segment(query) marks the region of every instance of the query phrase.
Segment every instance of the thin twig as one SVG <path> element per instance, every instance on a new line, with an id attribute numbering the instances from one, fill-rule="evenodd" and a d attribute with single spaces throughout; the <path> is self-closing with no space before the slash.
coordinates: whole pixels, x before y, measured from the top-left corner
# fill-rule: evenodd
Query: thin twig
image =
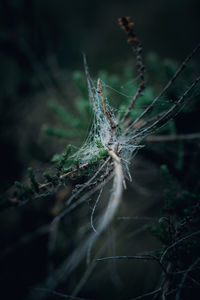
<path id="1" fill-rule="evenodd" d="M 123 172 L 122 167 L 121 160 L 114 151 L 110 150 L 109 153 L 110 157 L 112 157 L 114 164 L 114 168 L 113 173 L 114 171 L 114 176 L 112 192 L 110 197 L 108 206 L 106 210 L 106 211 L 101 219 L 101 223 L 99 225 L 96 232 L 100 233 L 106 228 L 111 221 L 120 203 L 122 195 L 123 189 Z"/>
<path id="2" fill-rule="evenodd" d="M 89 93 L 89 97 L 93 105 L 93 109 L 94 107 L 94 97 L 92 89 L 92 85 L 90 75 L 88 70 L 87 59 L 86 61 L 86 56 L 83 52 L 83 55 L 84 67 L 87 80 L 88 89 Z"/>
<path id="3" fill-rule="evenodd" d="M 92 211 L 90 219 L 90 223 L 92 228 L 95 233 L 96 231 L 96 230 L 94 226 L 94 215 L 95 211 L 100 199 L 102 193 L 102 189 L 101 189 L 99 194 L 96 200 L 93 208 Z"/>
<path id="4" fill-rule="evenodd" d="M 144 115 L 150 111 L 158 100 L 160 99 L 173 83 L 177 78 L 179 75 L 184 69 L 188 63 L 195 54 L 200 48 L 200 43 L 199 43 L 186 58 L 184 61 L 177 70 L 173 76 L 170 80 L 162 90 L 159 94 L 153 101 L 140 115 L 131 125 L 132 126 L 138 122 L 138 121 L 144 117 Z"/>
<path id="5" fill-rule="evenodd" d="M 193 233 L 186 236 L 182 238 L 175 242 L 166 249 L 162 255 L 160 261 L 162 263 L 164 258 L 168 252 L 168 251 L 174 247 L 175 247 L 180 243 L 187 239 L 199 234 L 200 234 L 200 230 L 199 230 L 195 232 L 193 232 Z"/>
<path id="6" fill-rule="evenodd" d="M 124 114 L 122 119 L 121 122 L 124 123 L 131 110 L 132 110 L 137 100 L 141 95 L 142 97 L 142 93 L 145 87 L 144 80 L 144 67 L 142 57 L 142 44 L 138 39 L 133 29 L 134 27 L 134 23 L 130 21 L 130 17 L 121 17 L 123 18 L 119 18 L 119 23 L 122 28 L 125 32 L 125 33 L 128 37 L 128 43 L 130 43 L 131 44 L 133 49 L 136 53 L 136 65 L 138 73 L 139 76 L 141 81 L 138 89 L 136 93 L 130 102 L 130 103 Z"/>
<path id="7" fill-rule="evenodd" d="M 155 222 L 156 218 L 149 217 L 143 216 L 139 217 L 141 216 L 124 216 L 116 218 L 119 220 L 129 220 L 127 221 L 132 220 L 137 220 L 141 221 L 146 220 L 144 221 L 149 220 L 154 220 Z"/>
<path id="8" fill-rule="evenodd" d="M 132 300 L 137 300 L 142 299 L 149 296 L 152 296 L 159 293 L 161 290 L 161 288 L 158 288 L 158 289 L 148 293 L 142 295 L 131 299 Z"/>
<path id="9" fill-rule="evenodd" d="M 172 135 L 167 135 L 150 136 L 146 137 L 145 140 L 147 142 L 163 142 L 168 141 L 166 142 L 174 141 L 187 140 L 200 139 L 200 133 L 191 133 L 193 134 L 188 134 Z"/>
<path id="10" fill-rule="evenodd" d="M 20 202 L 16 197 L 11 197 L 13 198 L 9 198 L 3 201 L 2 202 L 0 205 L 0 211 L 2 211 L 12 206 L 15 206 L 21 203 Z M 62 179 L 70 176 L 71 175 L 76 174 L 78 170 L 86 168 L 89 166 L 89 163 L 84 163 L 86 164 L 79 165 L 79 167 L 69 172 L 63 174 L 56 178 L 60 180 Z M 47 187 L 55 185 L 52 183 L 54 182 L 48 182 L 46 183 L 39 183 L 38 185 L 38 189 L 41 190 Z M 53 177 L 55 176 L 57 175 L 53 175 Z"/>
<path id="11" fill-rule="evenodd" d="M 89 299 L 90 298 L 85 299 L 87 298 L 82 298 L 69 295 L 58 292 L 57 291 L 46 288 L 34 288 L 33 290 L 40 292 L 49 293 L 53 295 L 58 296 L 62 298 L 76 300 L 92 300 L 91 298 Z"/>
<path id="12" fill-rule="evenodd" d="M 73 210 L 81 204 L 87 199 L 91 196 L 97 191 L 104 187 L 105 184 L 113 178 L 114 174 L 110 172 L 109 172 L 107 176 L 104 176 L 102 180 L 99 182 L 97 186 L 96 186 L 91 190 L 78 199 L 77 201 L 73 203 L 67 208 L 62 211 L 59 215 L 54 218 L 53 222 L 57 222 L 61 220 L 64 216 Z"/>
<path id="13" fill-rule="evenodd" d="M 111 221 L 120 203 L 123 187 L 123 174 L 121 162 L 120 158 L 111 150 L 109 152 L 110 157 L 112 157 L 114 164 L 114 171 L 113 190 L 110 197 L 107 209 L 102 215 L 102 216 L 97 227 L 97 233 L 92 232 L 92 233 L 70 256 L 62 265 L 62 266 L 55 271 L 53 275 L 49 277 L 45 283 L 46 287 L 56 288 L 58 282 L 62 281 L 63 274 L 70 275 L 71 273 L 77 266 L 83 258 L 87 251 L 88 245 L 94 244 L 99 236 L 105 229 Z M 65 211 L 54 219 L 54 222 L 60 220 L 61 217 L 67 213 Z M 100 185 L 95 188 L 101 188 Z M 74 203 L 76 205 L 78 201 Z M 69 209 L 72 207 L 70 205 Z"/>
<path id="14" fill-rule="evenodd" d="M 111 130 L 113 130 L 117 127 L 116 126 L 112 119 L 111 115 L 106 106 L 105 98 L 102 87 L 101 82 L 101 81 L 102 80 L 98 79 L 97 83 L 101 97 L 102 102 L 104 111 L 105 114 L 110 123 Z"/>
<path id="15" fill-rule="evenodd" d="M 200 259 L 199 257 L 196 261 L 195 259 L 195 262 L 187 269 L 182 278 L 178 288 L 178 292 L 177 292 L 175 300 L 179 300 L 180 298 L 180 294 L 184 283 L 189 272 L 199 263 Z"/>
<path id="16" fill-rule="evenodd" d="M 82 169 L 88 167 L 88 165 L 90 164 L 86 163 L 82 165 L 77 166 L 79 167 L 77 168 L 76 168 L 73 170 L 69 172 L 63 174 L 58 177 L 60 179 L 62 179 L 74 174 L 80 169 Z M 39 189 L 41 189 L 53 184 L 52 182 L 47 182 L 49 183 L 39 184 Z"/>
<path id="17" fill-rule="evenodd" d="M 103 261 L 116 259 L 118 260 L 122 259 L 129 260 L 137 259 L 135 260 L 151 260 L 155 261 L 160 265 L 162 269 L 165 273 L 166 275 L 167 273 L 167 272 L 165 268 L 158 258 L 157 257 L 153 255 L 148 254 L 146 255 L 142 255 L 126 256 L 112 256 L 108 257 L 98 258 L 97 261 Z"/>
<path id="18" fill-rule="evenodd" d="M 75 198 L 87 187 L 88 187 L 91 182 L 98 176 L 105 166 L 109 163 L 110 159 L 110 157 L 108 157 L 93 176 L 81 187 L 83 188 L 81 188 L 73 195 L 67 200 L 66 205 L 70 205 L 70 204 L 74 198 Z"/>
<path id="19" fill-rule="evenodd" d="M 173 115 L 175 110 L 182 104 L 184 103 L 186 97 L 192 89 L 196 87 L 196 86 L 200 80 L 200 76 L 196 78 L 190 86 L 184 93 L 170 109 L 157 120 L 152 124 L 148 127 L 143 130 L 138 132 L 133 138 L 134 139 L 142 135 L 144 135 L 144 136 L 150 133 L 153 129 L 157 128 L 168 121 Z"/>

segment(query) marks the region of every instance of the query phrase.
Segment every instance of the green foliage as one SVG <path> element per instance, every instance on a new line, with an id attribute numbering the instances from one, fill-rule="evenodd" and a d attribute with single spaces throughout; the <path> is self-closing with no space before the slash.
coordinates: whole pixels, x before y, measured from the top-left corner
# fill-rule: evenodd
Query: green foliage
<path id="1" fill-rule="evenodd" d="M 166 247 L 170 245 L 170 238 L 164 218 L 159 220 L 159 224 L 155 226 L 151 225 L 146 225 L 146 229 L 155 237 L 162 243 L 162 248 L 163 250 L 167 248 Z"/>
<path id="2" fill-rule="evenodd" d="M 78 71 L 75 71 L 72 75 L 73 80 L 76 86 L 80 92 L 83 98 L 87 98 L 88 96 L 88 91 L 86 81 L 84 77 L 82 72 Z"/>
<path id="3" fill-rule="evenodd" d="M 101 148 L 105 148 L 104 147 L 102 143 L 99 139 L 97 139 L 95 140 L 97 147 L 101 149 Z"/>
<path id="4" fill-rule="evenodd" d="M 32 188 L 37 192 L 39 192 L 39 186 L 37 181 L 36 181 L 34 173 L 32 168 L 30 168 L 32 167 L 28 168 L 28 172 L 31 183 Z"/>
<path id="5" fill-rule="evenodd" d="M 161 172 L 165 181 L 165 183 L 166 187 L 164 191 L 166 195 L 167 199 L 166 206 L 165 204 L 165 209 L 167 209 L 168 210 L 173 208 L 174 203 L 173 203 L 176 196 L 177 191 L 176 188 L 174 179 L 173 179 L 171 174 L 167 165 L 161 165 Z"/>
<path id="6" fill-rule="evenodd" d="M 61 138 L 65 138 L 70 139 L 75 137 L 75 134 L 72 132 L 68 130 L 60 128 L 53 127 L 46 125 L 44 125 L 43 128 L 43 130 L 47 135 L 56 137 Z"/>
<path id="7" fill-rule="evenodd" d="M 71 112 L 73 108 L 68 109 L 62 106 L 54 100 L 49 101 L 49 106 L 58 116 L 61 122 L 64 122 L 65 126 L 63 127 L 54 127 L 45 125 L 43 128 L 44 132 L 48 135 L 69 140 L 75 140 L 79 142 L 84 138 L 86 130 L 88 129 L 88 121 L 91 120 L 92 114 L 91 105 L 89 100 L 85 74 L 79 71 L 75 71 L 72 75 L 72 81 L 78 93 L 77 97 L 74 102 L 73 113 Z M 178 64 L 172 60 L 167 59 L 163 61 L 154 53 L 150 53 L 146 58 L 146 68 L 148 71 L 146 75 L 147 84 L 142 96 L 138 100 L 129 115 L 130 119 L 136 119 L 142 112 L 146 106 L 150 104 L 162 88 L 164 83 L 168 81 L 174 73 Z M 138 86 L 137 80 L 133 80 L 134 76 L 131 66 L 126 66 L 120 75 L 116 74 L 110 74 L 104 70 L 98 72 L 95 78 L 101 78 L 103 84 L 105 97 L 109 100 L 113 107 L 117 109 L 119 113 L 119 117 L 120 119 L 126 109 L 135 93 L 137 92 Z M 185 75 L 181 75 L 165 95 L 152 110 L 148 116 L 150 118 L 171 106 L 171 101 L 176 100 L 177 95 L 183 88 L 183 83 L 191 77 L 191 66 L 185 73 Z M 166 125 L 159 130 L 159 133 L 171 135 L 177 133 L 176 126 L 174 120 L 170 120 Z M 177 169 L 182 169 L 182 162 L 183 152 L 180 145 L 180 152 L 178 156 Z"/>
<path id="8" fill-rule="evenodd" d="M 179 141 L 178 144 L 177 159 L 176 164 L 175 166 L 177 170 L 181 170 L 183 169 L 184 159 L 185 152 L 184 145 L 183 141 Z"/>
<path id="9" fill-rule="evenodd" d="M 53 181 L 53 177 L 49 175 L 49 174 L 45 172 L 46 173 L 43 173 L 44 178 L 45 178 L 47 183 L 52 182 Z"/>
<path id="10" fill-rule="evenodd" d="M 182 187 L 181 192 L 176 185 L 175 181 L 166 165 L 162 165 L 161 170 L 166 188 L 165 190 L 166 202 L 164 210 L 166 216 L 162 217 L 159 221 L 157 225 L 146 227 L 162 244 L 162 250 L 159 254 L 159 256 L 163 255 L 169 246 L 168 252 L 165 258 L 164 263 L 173 265 L 173 270 L 186 270 L 192 263 L 198 259 L 200 248 L 200 234 L 194 235 L 199 232 L 200 221 L 199 217 L 200 211 L 200 195 L 186 190 Z M 172 283 L 175 286 L 178 275 L 173 278 Z M 197 279 L 198 276 L 198 272 L 192 272 Z"/>
<path id="11" fill-rule="evenodd" d="M 57 113 L 61 120 L 68 124 L 69 126 L 79 128 L 81 124 L 80 120 L 74 116 L 71 112 L 67 111 L 67 110 L 57 103 L 55 101 L 51 100 L 49 103 L 49 107 L 54 111 Z"/>
<path id="12" fill-rule="evenodd" d="M 190 215 L 192 206 L 195 205 L 200 195 L 196 193 L 193 193 L 189 191 L 182 188 L 180 192 L 178 187 L 175 182 L 175 180 L 172 176 L 170 172 L 168 167 L 166 165 L 162 165 L 161 168 L 161 172 L 163 176 L 165 183 L 166 189 L 165 187 L 164 191 L 166 198 L 166 200 L 164 210 L 169 214 L 174 214 L 178 220 L 182 218 L 187 217 Z"/>
<path id="13" fill-rule="evenodd" d="M 58 103 L 52 99 L 49 103 L 49 107 L 56 113 L 60 120 L 61 121 L 65 123 L 65 128 L 55 127 L 50 126 L 46 125 L 43 126 L 43 130 L 47 135 L 56 137 L 60 138 L 73 139 L 77 139 L 77 132 L 79 137 L 84 135 L 87 127 L 87 124 L 83 118 L 82 118 L 84 110 L 88 105 L 86 105 L 86 97 L 83 101 L 83 98 L 79 98 L 77 102 L 77 111 L 79 112 L 79 116 L 77 115 L 78 116 L 73 115 L 70 111 L 63 107 Z M 88 118 L 88 113 L 87 116 Z"/>
<path id="14" fill-rule="evenodd" d="M 75 147 L 70 144 L 68 144 L 64 152 L 63 153 L 59 155 L 57 154 L 53 156 L 52 161 L 57 163 L 58 176 L 61 173 L 69 171 L 74 166 L 78 166 L 79 162 L 78 163 L 77 158 L 73 158 L 72 155 L 75 151 Z"/>
<path id="15" fill-rule="evenodd" d="M 93 156 L 90 161 L 90 164 L 92 164 L 96 163 L 105 158 L 108 154 L 108 150 L 107 149 L 104 149 L 100 150 L 98 154 Z"/>
<path id="16" fill-rule="evenodd" d="M 86 129 L 88 129 L 88 120 L 91 120 L 92 114 L 91 104 L 89 99 L 85 73 L 77 71 L 72 74 L 72 82 L 75 86 L 77 90 L 77 97 L 73 103 L 73 107 L 67 108 L 58 103 L 57 100 L 49 100 L 49 106 L 56 115 L 59 121 L 63 123 L 64 127 L 44 125 L 43 128 L 44 132 L 51 136 L 56 137 L 64 138 L 68 141 L 71 140 L 78 142 L 85 136 Z M 120 75 L 116 74 L 110 74 L 106 71 L 102 70 L 97 74 L 96 78 L 101 78 L 103 88 L 105 96 L 115 109 L 119 112 L 118 117 L 120 119 L 130 102 L 132 98 L 138 89 L 138 84 L 137 80 L 132 80 L 135 76 L 131 66 L 125 66 Z M 146 67 L 148 71 L 146 76 L 147 86 L 142 95 L 135 104 L 129 115 L 129 121 L 134 120 L 141 114 L 145 107 L 149 105 L 159 92 L 163 85 L 163 82 L 167 82 L 174 72 L 177 67 L 177 63 L 171 60 L 165 60 L 164 64 L 155 53 L 150 53 L 146 59 Z M 59 176 L 74 169 L 78 169 L 81 163 L 81 157 L 75 155 L 77 149 L 69 144 L 62 154 L 55 154 L 52 159 L 56 166 L 57 172 L 55 176 L 44 174 L 46 182 L 50 182 L 56 184 Z M 88 160 L 88 168 L 79 170 L 80 174 L 89 175 L 95 171 L 95 167 L 100 161 L 105 160 L 108 155 L 108 150 L 104 148 L 102 142 L 98 138 L 95 140 L 96 148 Z M 179 80 L 178 78 L 172 88 L 166 92 L 165 99 L 160 99 L 148 116 L 150 118 L 161 112 L 171 106 L 171 98 L 176 90 L 180 88 L 181 84 L 184 80 L 184 76 Z M 167 187 L 165 191 L 168 199 L 166 209 L 173 209 L 174 201 L 176 197 L 176 187 L 167 166 L 162 165 L 161 170 L 166 181 Z M 176 151 L 176 167 L 178 171 L 183 168 L 185 153 L 183 142 L 179 141 L 178 151 Z M 169 135 L 177 134 L 176 122 L 171 119 L 167 124 L 159 130 L 159 133 Z M 32 169 L 30 167 L 29 174 L 31 184 L 29 189 L 38 192 L 38 184 Z M 24 188 L 18 184 L 18 195 L 20 193 L 20 197 L 28 192 Z M 124 128 L 118 127 L 119 132 Z M 151 149 L 154 151 L 154 147 L 150 145 Z"/>
<path id="17" fill-rule="evenodd" d="M 15 183 L 14 183 L 17 189 L 16 191 L 15 189 L 14 196 L 19 200 L 26 200 L 32 197 L 33 193 L 33 189 L 32 186 L 25 186 L 20 183 L 21 182 L 15 181 Z"/>

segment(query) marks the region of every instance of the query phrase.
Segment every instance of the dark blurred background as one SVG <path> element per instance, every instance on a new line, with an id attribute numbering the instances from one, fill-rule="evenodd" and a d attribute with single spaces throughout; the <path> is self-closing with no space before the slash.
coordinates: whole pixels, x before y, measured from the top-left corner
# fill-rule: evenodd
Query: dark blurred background
<path id="1" fill-rule="evenodd" d="M 144 44 L 144 56 L 151 51 L 156 52 L 162 59 L 171 58 L 181 62 L 199 41 L 200 15 L 200 2 L 196 0 L 133 0 L 119 1 L 115 0 L 105 1 L 83 0 L 85 1 L 47 0 L 0 0 L 0 119 L 1 133 L 0 138 L 1 148 L 0 163 L 1 168 L 0 177 L 1 182 L 0 189 L 2 193 L 16 180 L 21 180 L 26 173 L 27 167 L 31 165 L 38 170 L 48 168 L 50 159 L 55 152 L 61 152 L 66 144 L 66 140 L 56 140 L 45 136 L 41 129 L 44 123 L 56 123 L 47 105 L 48 101 L 54 98 L 70 108 L 76 93 L 68 80 L 73 70 L 83 70 L 82 51 L 86 53 L 91 73 L 95 75 L 99 69 L 107 70 L 111 72 L 120 73 L 121 68 L 125 62 L 131 60 L 132 54 L 122 31 L 118 25 L 117 19 L 121 16 L 131 16 L 136 24 L 137 35 Z M 23 288 L 43 280 L 45 276 L 46 244 L 42 239 L 40 247 L 30 244 L 28 250 L 18 251 L 4 266 L 6 275 L 1 283 L 10 280 L 14 290 L 15 299 L 25 299 Z M 36 211 L 34 216 L 30 207 L 19 221 L 20 215 L 12 212 L 12 225 L 2 227 L 1 234 L 5 229 L 8 237 L 3 237 L 4 245 L 18 241 L 21 232 L 25 233 L 31 231 L 35 220 L 39 227 L 40 223 L 40 210 Z M 31 276 L 26 268 L 19 272 L 15 269 L 21 267 L 15 258 L 19 255 L 21 261 L 29 262 L 32 272 Z M 149 181 L 152 173 L 141 174 L 138 180 L 147 187 L 154 186 Z M 36 258 L 32 262 L 32 255 L 34 251 L 41 268 L 39 273 L 35 264 Z M 138 162 L 138 170 L 144 170 L 145 163 Z M 158 170 L 153 167 L 155 178 L 159 178 Z M 6 222 L 10 215 L 5 214 L 2 220 Z M 158 200 L 159 191 L 157 189 L 154 199 Z M 12 299 L 9 292 L 4 299 Z M 144 200 L 145 193 L 150 195 L 148 191 L 142 190 Z M 200 56 L 199 52 L 195 58 L 198 63 Z M 44 218 L 46 222 L 50 220 L 48 214 Z M 15 233 L 13 231 L 13 224 L 17 224 Z M 148 277 L 144 277 L 148 287 Z M 141 271 L 138 282 L 143 275 Z M 12 277 L 13 265 L 15 270 Z M 141 213 L 146 212 L 147 207 Z M 19 290 L 19 281 L 21 285 Z"/>

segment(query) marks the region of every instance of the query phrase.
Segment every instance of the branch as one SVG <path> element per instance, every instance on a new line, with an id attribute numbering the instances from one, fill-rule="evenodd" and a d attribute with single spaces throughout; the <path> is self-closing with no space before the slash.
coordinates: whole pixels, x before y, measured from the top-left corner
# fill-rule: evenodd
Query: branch
<path id="1" fill-rule="evenodd" d="M 140 119 L 142 119 L 144 115 L 150 111 L 156 103 L 164 94 L 169 88 L 177 78 L 182 71 L 183 71 L 187 64 L 195 54 L 200 48 L 200 43 L 199 43 L 186 58 L 184 61 L 177 70 L 173 76 L 170 80 L 162 90 L 159 94 L 153 101 L 140 115 L 132 124 L 131 126 L 132 126 L 137 123 Z"/>
<path id="2" fill-rule="evenodd" d="M 0 213 L 8 208 L 20 205 L 22 202 L 16 197 L 8 197 L 10 198 L 5 197 L 1 197 L 2 199 L 1 198 L 0 209 Z M 73 170 L 69 172 L 63 174 L 57 177 L 55 173 L 52 177 L 53 179 L 54 177 L 59 180 L 61 180 L 65 178 L 75 174 L 81 169 L 87 168 L 89 165 L 89 163 L 85 163 L 85 164 L 79 166 Z M 39 196 L 40 190 L 44 189 L 50 186 L 54 186 L 54 185 L 53 181 L 50 181 L 46 183 L 39 183 L 38 185 L 38 189 L 39 191 L 35 194 L 38 196 Z"/>
<path id="3" fill-rule="evenodd" d="M 172 117 L 173 117 L 175 111 L 179 106 L 185 102 L 185 99 L 187 95 L 191 92 L 193 88 L 195 88 L 198 83 L 200 80 L 200 76 L 198 76 L 193 82 L 190 86 L 184 93 L 169 110 L 158 118 L 155 122 L 148 127 L 147 127 L 143 130 L 137 133 L 133 138 L 134 139 L 138 137 L 139 136 L 144 135 L 144 136 L 151 132 L 153 129 L 157 128 L 157 129 L 164 124 Z"/>
<path id="4" fill-rule="evenodd" d="M 97 171 L 80 189 L 67 200 L 66 205 L 69 206 L 69 207 L 62 211 L 59 215 L 54 218 L 53 222 L 57 222 L 61 220 L 66 214 L 70 212 L 80 204 L 84 202 L 84 201 L 87 197 L 87 194 L 92 195 L 100 188 L 105 185 L 106 181 L 106 180 L 107 175 L 109 179 L 112 178 L 112 173 L 110 178 L 109 176 L 110 172 L 107 173 L 97 185 L 94 189 L 86 193 L 86 196 L 84 195 L 71 205 L 70 205 L 73 199 L 75 198 L 88 187 L 91 183 L 99 174 L 102 170 L 107 164 L 110 160 L 110 157 L 108 157 L 108 158 Z"/>
<path id="5" fill-rule="evenodd" d="M 142 255 L 126 256 L 115 256 L 99 258 L 98 257 L 97 261 L 103 261 L 117 259 L 125 259 L 130 260 L 134 259 L 139 260 L 149 260 L 153 261 L 152 260 L 157 262 L 161 267 L 167 276 L 167 272 L 165 268 L 161 262 L 160 262 L 159 258 L 153 255 L 148 254 L 146 255 Z"/>
<path id="6" fill-rule="evenodd" d="M 164 258 L 169 250 L 173 248 L 174 247 L 175 247 L 180 243 L 187 239 L 199 234 L 200 234 L 200 230 L 199 230 L 195 232 L 193 232 L 193 233 L 186 236 L 182 238 L 175 242 L 166 249 L 162 255 L 160 261 L 162 263 Z"/>
<path id="7" fill-rule="evenodd" d="M 128 35 L 128 43 L 130 43 L 131 44 L 133 49 L 136 53 L 136 63 L 137 71 L 139 75 L 141 82 L 137 91 L 130 103 L 124 114 L 122 119 L 121 122 L 124 123 L 131 110 L 132 110 L 137 100 L 141 95 L 142 97 L 142 93 L 145 87 L 144 80 L 144 67 L 142 57 L 142 44 L 138 39 L 133 29 L 134 27 L 134 23 L 130 21 L 130 17 L 123 17 L 118 20 L 120 25 L 125 32 L 126 35 Z"/>
<path id="8" fill-rule="evenodd" d="M 188 134 L 172 135 L 166 135 L 150 136 L 146 137 L 145 140 L 147 142 L 156 142 L 173 141 L 187 140 L 200 139 L 200 133 L 191 133 L 193 134 Z"/>
<path id="9" fill-rule="evenodd" d="M 161 293 L 161 288 L 158 288 L 158 289 L 148 293 L 142 295 L 131 299 L 132 300 L 137 300 L 142 299 L 146 297 L 155 295 L 159 293 L 160 291 Z"/>
<path id="10" fill-rule="evenodd" d="M 179 300 L 180 298 L 180 296 L 181 290 L 186 279 L 186 276 L 187 278 L 189 272 L 199 263 L 200 259 L 199 257 L 196 261 L 195 259 L 195 262 L 187 269 L 182 278 L 178 288 L 178 292 L 177 292 L 175 300 Z"/>
<path id="11" fill-rule="evenodd" d="M 111 130 L 113 130 L 117 127 L 116 126 L 112 119 L 111 115 L 107 109 L 106 105 L 105 98 L 102 87 L 101 82 L 100 78 L 99 80 L 98 78 L 97 84 L 99 88 L 99 91 L 101 96 L 104 112 L 105 114 L 110 123 Z"/>

